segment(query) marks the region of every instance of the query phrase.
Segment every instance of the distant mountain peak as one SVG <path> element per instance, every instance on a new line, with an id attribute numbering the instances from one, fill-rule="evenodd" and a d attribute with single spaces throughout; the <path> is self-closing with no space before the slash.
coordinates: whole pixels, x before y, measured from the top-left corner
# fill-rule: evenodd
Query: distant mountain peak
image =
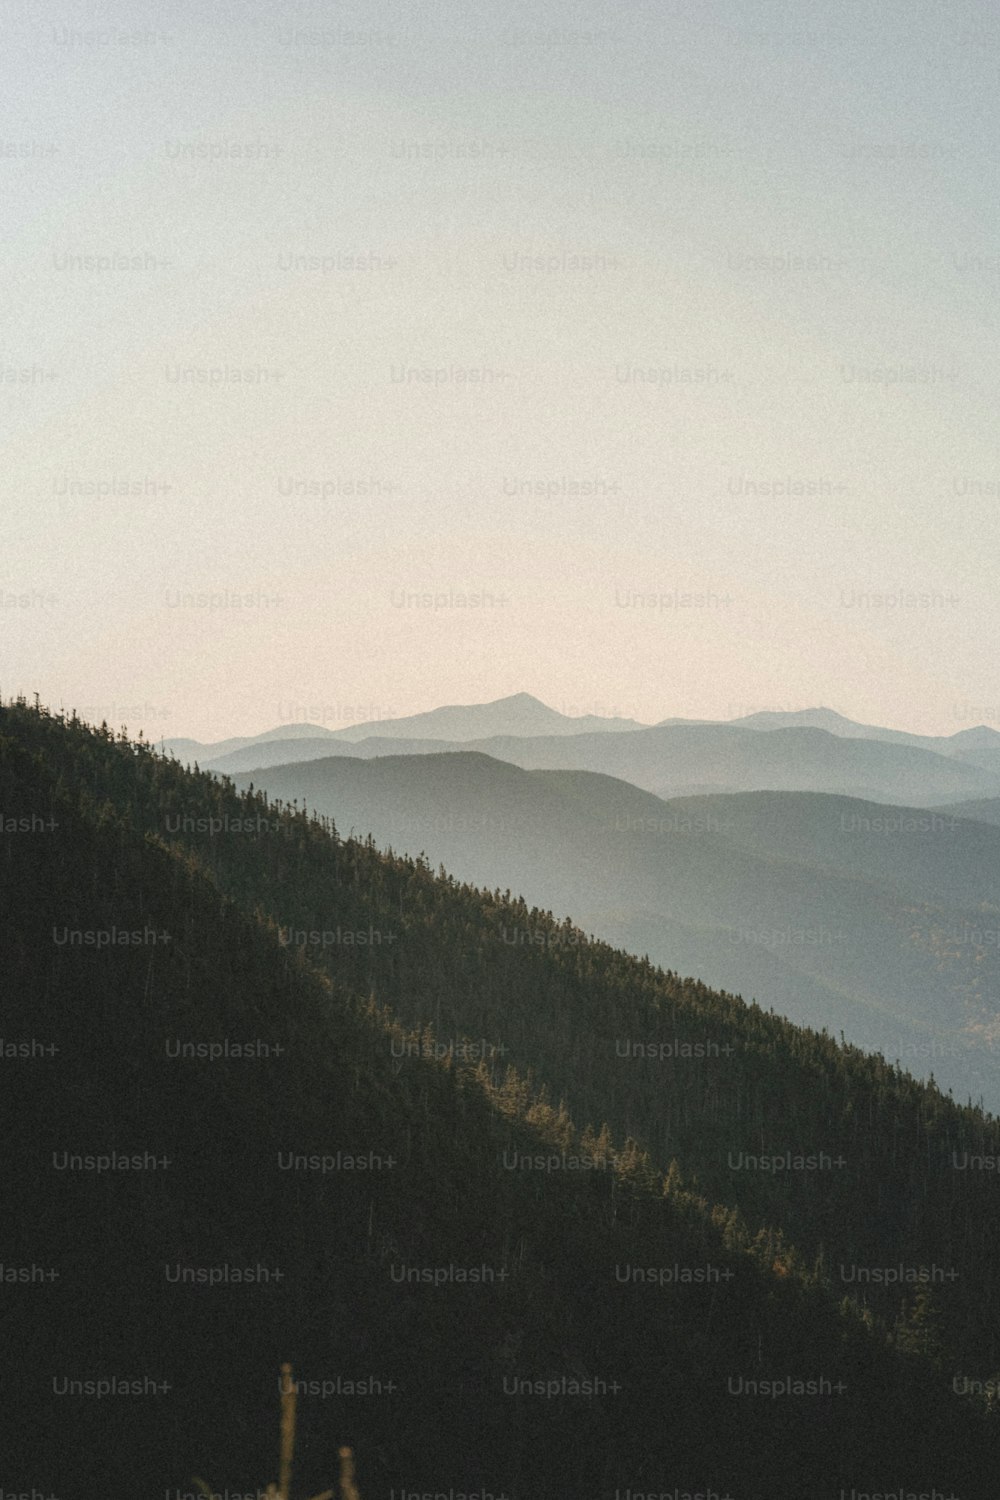
<path id="1" fill-rule="evenodd" d="M 654 727 L 671 727 L 681 725 L 724 725 L 751 728 L 763 726 L 827 728 L 833 726 L 862 727 L 833 709 L 821 706 L 796 710 L 759 710 L 749 714 L 727 719 L 695 719 L 671 717 L 658 721 Z"/>
<path id="2" fill-rule="evenodd" d="M 633 720 L 594 713 L 567 713 L 549 706 L 532 694 L 521 691 L 489 702 L 444 705 L 423 713 L 353 725 L 337 732 L 337 738 L 355 741 L 370 737 L 431 738 L 446 740 L 468 740 L 501 736 L 563 735 L 597 731 L 618 732 L 647 727 Z"/>
<path id="3" fill-rule="evenodd" d="M 996 729 L 984 724 L 979 724 L 959 731 L 951 736 L 952 743 L 973 748 L 989 748 L 1000 744 L 1000 733 Z"/>
<path id="4" fill-rule="evenodd" d="M 854 726 L 855 722 L 838 712 L 823 706 L 793 711 L 759 711 L 731 721 L 740 724 L 748 724 L 779 721 L 784 724 L 791 726 L 798 724 L 810 727 L 824 727 L 829 724 Z"/>

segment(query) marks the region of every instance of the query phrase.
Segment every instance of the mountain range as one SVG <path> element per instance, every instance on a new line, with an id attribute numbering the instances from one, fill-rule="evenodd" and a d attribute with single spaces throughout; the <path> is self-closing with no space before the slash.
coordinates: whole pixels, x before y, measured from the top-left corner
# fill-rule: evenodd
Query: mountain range
<path id="1" fill-rule="evenodd" d="M 384 719 L 333 732 L 314 725 L 279 726 L 258 737 L 206 745 L 186 740 L 163 741 L 164 750 L 226 774 L 343 753 L 363 756 L 441 753 L 469 747 L 528 769 L 586 769 L 616 776 L 663 797 L 707 792 L 786 789 L 820 791 L 902 804 L 933 805 L 1000 795 L 1000 735 L 984 726 L 947 737 L 918 736 L 861 725 L 825 709 L 793 714 L 758 714 L 727 723 L 672 720 L 646 727 L 626 719 L 575 718 L 557 713 L 525 693 L 490 704 L 438 709 L 409 719 Z"/>
<path id="2" fill-rule="evenodd" d="M 277 741 L 290 744 L 308 739 L 353 742 L 375 738 L 397 738 L 442 739 L 462 742 L 498 735 L 528 736 L 574 734 L 588 732 L 619 732 L 648 727 L 628 718 L 592 714 L 568 715 L 551 708 L 529 693 L 518 693 L 486 704 L 452 705 L 405 717 L 372 719 L 337 730 L 309 723 L 290 723 L 276 727 L 260 735 L 231 739 L 207 744 L 189 739 L 163 739 L 160 747 L 184 760 L 198 758 L 202 764 L 210 764 L 236 751 Z"/>
<path id="3" fill-rule="evenodd" d="M 939 810 L 893 807 L 826 794 L 764 792 L 662 800 L 616 778 L 580 771 L 529 771 L 471 751 L 362 760 L 341 756 L 239 775 L 235 783 L 331 817 L 344 832 L 374 837 L 379 847 L 426 858 L 457 877 L 491 889 L 508 889 L 630 952 L 774 1008 L 792 1019 L 875 1049 L 1000 1112 L 1000 829 Z"/>
<path id="4" fill-rule="evenodd" d="M 354 742 L 326 740 L 274 740 L 263 746 L 247 746 L 204 764 L 220 774 L 233 774 L 285 763 L 341 755 L 360 757 L 439 754 L 472 749 L 526 769 L 587 770 L 617 777 L 661 797 L 755 790 L 795 790 L 824 792 L 875 801 L 930 806 L 1000 795 L 1000 774 L 919 747 L 862 739 L 850 739 L 812 728 L 775 729 L 767 733 L 728 725 L 679 725 L 616 733 L 547 736 L 499 737 L 465 742 L 424 739 L 371 738 Z"/>
<path id="5" fill-rule="evenodd" d="M 207 773 L 194 773 L 140 744 L 18 702 L 0 707 L 0 805 L 5 813 L 0 912 L 7 978 L 2 1115 L 10 1214 L 4 1239 L 5 1362 L 0 1389 L 21 1475 L 54 1494 L 187 1492 L 193 1473 L 225 1474 L 229 1492 L 249 1493 L 268 1460 L 275 1369 L 287 1358 L 301 1377 L 299 1483 L 308 1495 L 330 1478 L 339 1442 L 354 1448 L 364 1500 L 411 1490 L 506 1493 L 514 1500 L 713 1490 L 743 1500 L 804 1493 L 817 1500 L 891 1487 L 987 1500 L 995 1488 L 1000 1432 L 989 1374 L 1000 1365 L 1000 1208 L 987 1162 L 1000 1160 L 1000 1123 L 877 1058 L 611 947 L 517 896 L 480 889 Z M 745 851 L 767 844 L 769 812 L 750 803 L 732 817 Z M 508 787 L 513 806 L 532 787 L 555 779 L 521 774 Z M 587 778 L 559 791 L 564 809 L 595 792 Z M 475 754 L 452 766 L 455 785 L 483 769 Z M 915 885 L 939 879 L 933 851 Z M 337 762 L 359 778 L 384 771 Z M 807 806 L 804 837 L 821 812 Z"/>

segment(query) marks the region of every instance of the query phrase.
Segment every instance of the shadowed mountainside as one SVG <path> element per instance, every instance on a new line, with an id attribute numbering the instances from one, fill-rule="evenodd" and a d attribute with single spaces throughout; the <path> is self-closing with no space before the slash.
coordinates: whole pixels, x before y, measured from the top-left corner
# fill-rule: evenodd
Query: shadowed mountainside
<path id="1" fill-rule="evenodd" d="M 247 1488 L 266 1462 L 273 1392 L 258 1373 L 289 1357 L 303 1380 L 301 1485 L 318 1489 L 342 1440 L 356 1449 L 365 1500 L 402 1487 L 503 1490 L 520 1499 L 709 1484 L 746 1500 L 807 1490 L 825 1500 L 887 1472 L 913 1489 L 933 1481 L 983 1500 L 998 1457 L 996 1416 L 968 1385 L 997 1367 L 999 1207 L 988 1172 L 969 1169 L 970 1152 L 1000 1157 L 1000 1127 L 878 1061 L 596 943 L 514 898 L 477 890 L 219 782 L 126 741 L 16 705 L 0 710 L 0 793 L 7 823 L 0 878 L 9 995 L 6 1070 L 2 1104 L 10 1202 L 4 1266 L 41 1271 L 44 1284 L 5 1286 L 8 1357 L 0 1388 L 24 1472 L 64 1494 L 181 1488 L 206 1462 Z M 857 1282 L 856 1269 L 902 1262 L 954 1271 L 940 1286 Z M 510 947 L 502 931 L 534 931 L 543 941 Z M 643 1052 L 620 1056 L 616 1037 L 641 1042 Z"/>
<path id="2" fill-rule="evenodd" d="M 751 996 L 802 1024 L 828 1027 L 956 1090 L 1000 1110 L 1000 1079 L 994 1045 L 1000 1031 L 1000 951 L 990 937 L 1000 926 L 1000 832 L 945 812 L 889 807 L 824 794 L 754 793 L 663 801 L 624 782 L 587 772 L 525 771 L 474 752 L 430 756 L 327 759 L 238 777 L 290 802 L 299 801 L 386 848 L 427 857 L 460 877 L 489 887 L 508 888 L 616 944 L 725 989 Z"/>

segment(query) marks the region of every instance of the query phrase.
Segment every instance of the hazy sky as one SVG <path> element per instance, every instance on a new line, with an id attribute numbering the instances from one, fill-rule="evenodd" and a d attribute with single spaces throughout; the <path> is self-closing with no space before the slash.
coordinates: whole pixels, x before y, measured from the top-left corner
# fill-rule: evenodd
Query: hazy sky
<path id="1" fill-rule="evenodd" d="M 998 204 L 1000 14 L 988 3 L 798 4 L 644 0 L 603 8 L 594 3 L 278 5 L 172 2 L 157 9 L 140 4 L 10 5 L 3 24 L 0 161 L 4 215 L 0 412 L 4 441 L 0 685 L 159 735 L 219 738 L 306 717 L 330 725 L 529 690 L 563 711 L 718 717 L 824 703 L 861 719 L 938 733 L 1000 719 Z"/>

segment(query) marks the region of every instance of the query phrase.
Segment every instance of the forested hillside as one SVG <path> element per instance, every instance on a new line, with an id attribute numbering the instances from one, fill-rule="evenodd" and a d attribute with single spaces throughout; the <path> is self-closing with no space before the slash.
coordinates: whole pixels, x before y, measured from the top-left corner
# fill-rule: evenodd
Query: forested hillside
<path id="1" fill-rule="evenodd" d="M 233 780 L 334 817 L 343 831 L 371 832 L 380 848 L 426 856 L 463 881 L 510 889 L 619 947 L 772 1007 L 798 1025 L 824 1027 L 952 1090 L 957 1098 L 1000 1111 L 1000 948 L 1000 833 L 992 827 L 926 809 L 897 808 L 819 793 L 759 792 L 665 801 L 615 778 L 584 771 L 527 771 L 476 752 L 427 756 L 333 757 L 239 774 Z"/>
<path id="2" fill-rule="evenodd" d="M 404 1488 L 547 1497 L 710 1487 L 739 1499 L 906 1487 L 988 1497 L 1000 1452 L 992 1402 L 959 1392 L 997 1370 L 996 1177 L 971 1157 L 1000 1158 L 998 1125 L 881 1063 L 598 943 L 503 892 L 485 893 L 336 833 L 335 828 L 152 754 L 150 748 L 16 703 L 0 709 L 0 845 L 5 981 L 3 1126 L 8 1160 L 3 1266 L 41 1276 L 5 1276 L 6 1356 L 0 1389 L 16 1445 L 7 1487 L 76 1495 L 158 1492 L 209 1470 L 216 1485 L 246 1491 L 269 1466 L 274 1371 L 285 1357 L 313 1387 L 301 1396 L 299 1478 L 305 1495 L 328 1482 L 339 1443 L 354 1446 L 364 1500 Z M 857 1268 L 941 1267 L 933 1286 L 858 1284 Z M 98 1396 L 69 1382 L 145 1382 L 143 1394 Z M 192 1273 L 237 1267 L 257 1274 L 212 1286 Z M 814 1170 L 773 1158 L 818 1157 Z"/>

